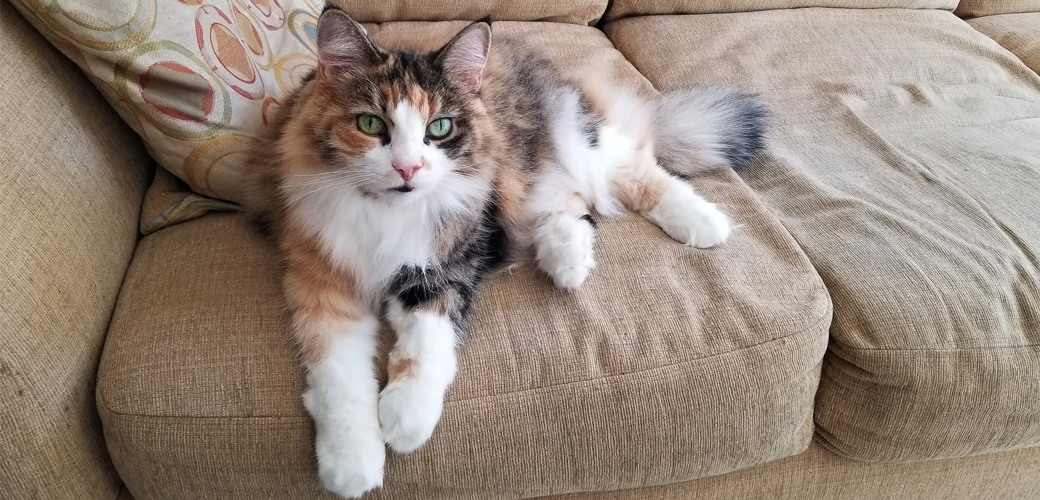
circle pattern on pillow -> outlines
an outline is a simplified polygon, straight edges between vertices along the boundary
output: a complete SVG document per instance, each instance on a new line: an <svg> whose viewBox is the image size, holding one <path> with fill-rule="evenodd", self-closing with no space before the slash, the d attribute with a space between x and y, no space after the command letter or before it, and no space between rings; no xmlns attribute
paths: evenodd
<svg viewBox="0 0 1040 500"><path fill-rule="evenodd" d="M247 5L248 10L259 19L263 26L270 30L277 30L282 26L285 20L285 15L283 9L276 0L248 0Z"/></svg>
<svg viewBox="0 0 1040 500"><path fill-rule="evenodd" d="M103 16L91 15L90 8L84 8L81 1L73 0L38 0L33 3L37 12L44 11L41 17L47 26L71 42L89 49L109 51L130 48L135 44L147 39L154 26L156 18L156 0L131 0L117 1L105 6Z"/></svg>
<svg viewBox="0 0 1040 500"><path fill-rule="evenodd" d="M190 50L173 42L160 40L139 44L117 63L114 79L116 89L122 97L125 104L159 131L172 138L186 140L208 137L229 124L232 110L230 96L220 78Z"/></svg>
<svg viewBox="0 0 1040 500"><path fill-rule="evenodd" d="M189 184L203 186L231 184L241 179L242 171L245 167L252 141L249 137L233 134L225 134L210 139L194 150L184 162L185 179ZM209 197L216 193L202 192Z"/></svg>
<svg viewBox="0 0 1040 500"><path fill-rule="evenodd" d="M185 181L198 193L233 201L242 201L241 172L245 169L251 142L277 115L282 97L295 88L316 65L316 22L323 3L318 0L119 0L84 2L73 0L13 0L24 10L30 10L50 30L49 36L59 36L76 47L84 57L78 61L97 83L115 91L104 93L121 114L138 118L128 119L159 164Z"/></svg>
<svg viewBox="0 0 1040 500"><path fill-rule="evenodd" d="M270 48L264 29L256 22L254 17L248 14L248 10L244 10L237 1L231 5L234 23L247 47L261 69L269 69L273 63L273 54Z"/></svg>
<svg viewBox="0 0 1040 500"><path fill-rule="evenodd" d="M231 89L247 99L255 100L264 96L263 83L259 75L259 69L253 59L255 52L248 48L248 44L228 15L214 5L204 5L196 12L195 27L198 49L210 67Z"/></svg>
<svg viewBox="0 0 1040 500"><path fill-rule="evenodd" d="M312 52L316 52L317 34L317 17L311 12L306 10L298 9L291 12L288 19L288 24L290 32L296 37L298 41L308 47Z"/></svg>
<svg viewBox="0 0 1040 500"><path fill-rule="evenodd" d="M272 70L277 84L283 88L294 88L302 83L303 78L317 65L317 57L307 53L286 54L276 62Z"/></svg>

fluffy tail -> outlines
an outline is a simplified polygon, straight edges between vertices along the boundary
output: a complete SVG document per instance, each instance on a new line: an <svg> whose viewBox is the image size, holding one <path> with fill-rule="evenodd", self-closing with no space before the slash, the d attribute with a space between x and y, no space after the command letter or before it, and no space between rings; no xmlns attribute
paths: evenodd
<svg viewBox="0 0 1040 500"><path fill-rule="evenodd" d="M714 168L729 167L739 170L747 167L757 152L763 147L768 111L765 105L754 96L726 89L711 88L670 91L662 94L652 104L652 125L656 156L659 163L671 172L681 175L689 175Z"/></svg>

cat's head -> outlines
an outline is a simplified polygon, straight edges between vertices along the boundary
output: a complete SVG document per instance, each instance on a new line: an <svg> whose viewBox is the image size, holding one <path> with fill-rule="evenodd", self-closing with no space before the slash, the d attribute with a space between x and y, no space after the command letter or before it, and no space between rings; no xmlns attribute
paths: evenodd
<svg viewBox="0 0 1040 500"><path fill-rule="evenodd" d="M490 47L491 27L485 23L475 23L464 29L441 49L430 53L381 50L370 41L364 28L338 9L328 8L320 17L317 30L318 63L315 92L322 100L320 112L324 119L313 122L316 149L324 170L339 173L349 185L368 195L390 200L415 199L440 190L449 190L475 175L474 154L479 150L483 107L479 98L482 78Z"/></svg>

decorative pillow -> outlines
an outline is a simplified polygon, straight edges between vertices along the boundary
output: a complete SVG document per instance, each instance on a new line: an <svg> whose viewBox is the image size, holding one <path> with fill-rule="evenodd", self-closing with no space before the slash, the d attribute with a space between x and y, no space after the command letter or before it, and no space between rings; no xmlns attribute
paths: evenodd
<svg viewBox="0 0 1040 500"><path fill-rule="evenodd" d="M71 0L14 0L15 5L55 44L80 65L125 120L140 134L153 157L164 167L188 183L199 194L235 201L241 200L239 180L252 135L266 122L281 100L315 64L314 47L316 19L324 3L319 0L122 0L79 2Z"/></svg>
<svg viewBox="0 0 1040 500"><path fill-rule="evenodd" d="M54 44L81 67L119 113L135 129L156 161L202 195L233 201L242 200L240 177L252 138L277 110L281 99L315 66L316 23L325 1L312 0L13 0L14 4ZM580 0L558 3L546 1L500 3L483 0L461 0L447 10L412 0L378 1L334 0L363 22L405 18L427 20L445 15L525 20L547 19L587 23L595 21L606 8L606 0Z"/></svg>

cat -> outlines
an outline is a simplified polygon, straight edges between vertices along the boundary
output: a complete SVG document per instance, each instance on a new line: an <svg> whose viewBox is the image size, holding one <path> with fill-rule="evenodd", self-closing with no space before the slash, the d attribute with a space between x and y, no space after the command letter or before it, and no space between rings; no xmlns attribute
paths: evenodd
<svg viewBox="0 0 1040 500"><path fill-rule="evenodd" d="M725 242L731 233L730 219L679 177L713 167L745 167L763 144L767 110L755 97L727 90L677 91L647 101L591 78L579 83L567 79L545 59L515 40L493 38L489 23L471 23L441 49L428 53L382 50L370 41L364 28L335 7L327 7L317 24L317 69L285 101L266 138L256 144L251 209L276 240L284 263L283 290L292 333L306 371L305 407L314 420L319 477L326 488L348 498L382 486L385 444L401 454L416 450L429 439L441 415L444 394L456 375L456 348L475 294L489 274L528 253L560 289L577 290L594 266L595 214L607 216L627 207L661 227L670 237L692 247L708 248ZM373 365L380 321L388 322L396 338L388 357L388 382L380 391Z"/></svg>

